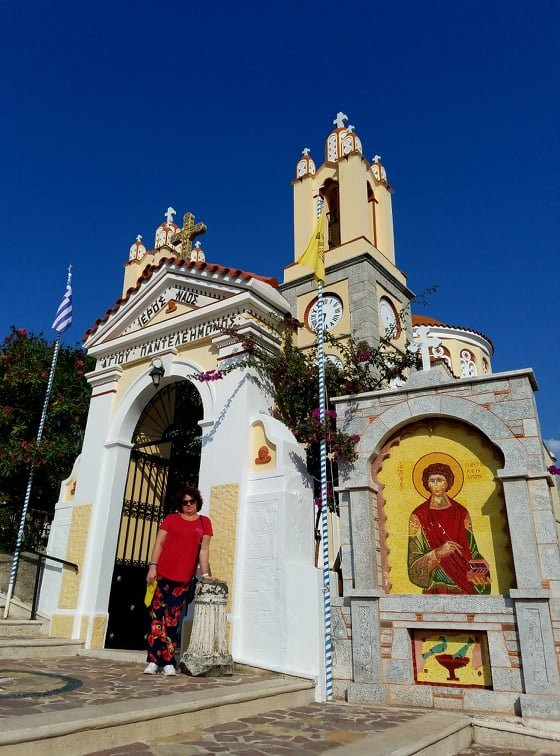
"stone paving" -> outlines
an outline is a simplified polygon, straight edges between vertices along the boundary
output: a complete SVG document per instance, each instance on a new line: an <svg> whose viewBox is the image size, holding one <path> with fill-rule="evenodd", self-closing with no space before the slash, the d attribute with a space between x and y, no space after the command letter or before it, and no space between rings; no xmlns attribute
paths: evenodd
<svg viewBox="0 0 560 756"><path fill-rule="evenodd" d="M34 714L94 704L106 704L115 701L139 699L184 691L189 692L234 686L240 683L250 683L265 679L266 675L245 673L221 678L195 678L180 674L175 677L166 677L160 674L152 676L142 674L146 663L119 662L84 656L56 658L12 660L0 659L0 717Z"/></svg>
<svg viewBox="0 0 560 756"><path fill-rule="evenodd" d="M207 754L237 754L241 756L259 756L263 754L316 754L354 743L364 738L407 723L414 729L414 721L425 715L426 710L389 709L381 706L360 706L337 702L328 704L311 704L290 709L279 709L267 713L143 743L139 742L109 750L95 752L97 756L134 754L156 756ZM145 663L110 661L96 657L75 656L55 659L0 660L0 726L3 717L50 712L126 700L149 698L167 694L233 687L241 683L250 683L278 677L272 674L235 673L232 677L212 678L195 678L180 674L175 677L143 675ZM461 756L527 756L538 752L473 746L461 752Z"/></svg>
<svg viewBox="0 0 560 756"><path fill-rule="evenodd" d="M235 754L239 756L256 756L278 754L287 754L303 756L321 753L356 742L366 737L409 722L413 733L415 720L425 714L425 710L388 709L384 707L351 705L343 703L315 704L288 709L274 710L264 715L242 718L235 721L144 743L139 742L118 748L96 752L90 756L123 756L130 754L153 756L194 756L198 754ZM474 746L461 752L462 756L486 756L492 754L499 756L528 756L537 752L521 750L488 748L481 746ZM369 748L363 752L369 756Z"/></svg>

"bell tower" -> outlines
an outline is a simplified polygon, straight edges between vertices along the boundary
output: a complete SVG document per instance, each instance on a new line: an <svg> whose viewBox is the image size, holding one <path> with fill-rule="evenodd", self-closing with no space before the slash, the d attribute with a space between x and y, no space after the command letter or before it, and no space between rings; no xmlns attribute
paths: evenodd
<svg viewBox="0 0 560 756"><path fill-rule="evenodd" d="M306 326L299 333L299 346L304 348L314 343L313 310L317 290L310 269L296 262L310 241L321 202L326 204L328 230L325 248L325 262L326 278L324 290L327 314L330 310L334 314L326 325L334 337L350 334L374 344L390 325L396 321L395 345L404 349L407 337L412 340L409 310L400 317L412 297L404 273L396 267L392 209L392 190L379 154L370 162L364 157L361 141L352 125L346 125L347 116L340 111L333 122L334 128L325 141L325 161L317 168L307 147L296 165L296 177L293 182L294 216L294 262L285 268L281 290L292 306L292 310Z"/></svg>

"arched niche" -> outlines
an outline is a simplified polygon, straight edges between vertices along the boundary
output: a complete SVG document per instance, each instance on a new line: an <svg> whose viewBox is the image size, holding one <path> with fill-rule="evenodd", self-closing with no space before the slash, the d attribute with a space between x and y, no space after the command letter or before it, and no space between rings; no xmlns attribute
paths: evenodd
<svg viewBox="0 0 560 756"><path fill-rule="evenodd" d="M451 419L434 417L405 424L385 441L378 452L371 457L371 475L377 495L382 584L387 593L410 594L434 593L447 594L504 595L515 585L512 553L502 484L496 473L505 466L503 454L484 434L466 423ZM422 472L435 463L451 471L451 477L445 484L447 498L452 501L439 512ZM437 549L447 542L458 544L449 562L446 556L438 562Z"/></svg>

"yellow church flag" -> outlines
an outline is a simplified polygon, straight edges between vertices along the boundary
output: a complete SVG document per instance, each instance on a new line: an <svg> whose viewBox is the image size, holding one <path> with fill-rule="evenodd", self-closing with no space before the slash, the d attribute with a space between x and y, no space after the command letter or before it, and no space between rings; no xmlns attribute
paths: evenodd
<svg viewBox="0 0 560 756"><path fill-rule="evenodd" d="M307 265L313 269L316 282L320 282L324 283L325 279L324 251L325 243L325 233L324 233L326 213L324 204L323 208L315 226L312 237L306 249L303 253L296 261L300 264Z"/></svg>

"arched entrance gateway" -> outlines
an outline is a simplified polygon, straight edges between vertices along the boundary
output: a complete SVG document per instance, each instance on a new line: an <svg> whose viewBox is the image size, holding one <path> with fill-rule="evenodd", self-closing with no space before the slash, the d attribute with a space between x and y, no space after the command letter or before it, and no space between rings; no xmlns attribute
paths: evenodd
<svg viewBox="0 0 560 756"><path fill-rule="evenodd" d="M106 647L112 648L135 649L143 648L146 616L143 601L147 566L159 524L175 508L174 493L182 485L190 484L197 485L200 465L201 431L199 423L204 413L199 392L189 380L182 380L166 386L151 399L140 416L132 437L132 446L123 502L109 604L109 614Z"/></svg>

